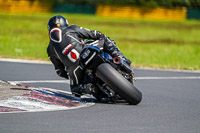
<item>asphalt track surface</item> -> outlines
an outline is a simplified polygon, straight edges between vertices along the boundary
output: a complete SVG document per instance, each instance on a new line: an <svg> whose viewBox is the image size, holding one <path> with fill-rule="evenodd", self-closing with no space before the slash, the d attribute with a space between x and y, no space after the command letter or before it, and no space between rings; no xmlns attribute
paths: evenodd
<svg viewBox="0 0 200 133"><path fill-rule="evenodd" d="M137 106L133 106L122 103L114 104L104 104L96 103L94 106L72 110L59 111L41 112L12 113L0 114L0 133L77 133L81 132L82 133L133 133L200 133L200 72L178 72L174 71L152 70L135 69L135 75L138 80L136 82L136 86L143 92L143 101ZM15 81L33 81L56 80L64 80L57 77L51 64L38 64L18 63L6 62L0 61L0 80ZM68 83L47 83L37 82L33 83L29 82L28 85L39 87L48 87L63 90L70 91Z"/></svg>

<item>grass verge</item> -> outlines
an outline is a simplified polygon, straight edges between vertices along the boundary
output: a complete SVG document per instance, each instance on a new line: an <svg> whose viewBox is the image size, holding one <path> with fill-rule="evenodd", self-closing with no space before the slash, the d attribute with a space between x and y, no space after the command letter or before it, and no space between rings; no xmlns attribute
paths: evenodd
<svg viewBox="0 0 200 133"><path fill-rule="evenodd" d="M149 21L139 20L125 19L105 18L94 16L89 15L67 14L61 14L66 17L71 24L79 25L86 28L99 30L116 41L118 47L119 47L126 57L130 58L134 66L143 67L151 67L162 68L179 69L200 70L200 25L199 21L172 22L158 21ZM31 15L17 14L19 15L11 14L0 14L0 20L1 24L0 31L0 57L16 58L31 59L48 60L46 50L49 41L47 29L47 23L49 18L56 14L39 14Z"/></svg>

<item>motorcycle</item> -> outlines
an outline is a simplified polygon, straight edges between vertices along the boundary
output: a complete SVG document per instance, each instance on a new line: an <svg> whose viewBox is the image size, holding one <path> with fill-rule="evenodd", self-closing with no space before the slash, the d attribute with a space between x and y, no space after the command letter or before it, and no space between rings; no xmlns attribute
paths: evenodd
<svg viewBox="0 0 200 133"><path fill-rule="evenodd" d="M136 105L140 103L142 99L142 93L135 87L134 82L134 74L132 68L122 59L118 57L113 58L106 52L98 47L94 45L89 45L88 47L84 48L80 54L80 59L79 63L82 68L85 69L87 80L89 76L89 81L86 81L85 82L94 84L98 88L91 94L98 100L102 98L102 97L105 98L109 99L109 102L115 102L119 100L124 100L130 104L132 105Z"/></svg>

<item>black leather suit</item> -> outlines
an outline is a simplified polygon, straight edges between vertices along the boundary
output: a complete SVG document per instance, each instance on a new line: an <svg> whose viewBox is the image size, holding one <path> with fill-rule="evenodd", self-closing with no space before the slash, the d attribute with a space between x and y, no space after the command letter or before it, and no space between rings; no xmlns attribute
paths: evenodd
<svg viewBox="0 0 200 133"><path fill-rule="evenodd" d="M108 50L109 48L114 46L113 42L112 44L109 39L103 34L102 33L95 30L92 31L75 25L70 26L63 29L59 28L53 28L49 33L50 41L47 50L48 55L51 61L54 65L56 71L58 75L67 79L70 79L70 83L72 92L73 94L73 88L83 83L84 72L78 63L78 59L81 51L87 46L81 43L81 41L85 39L101 40L106 40L104 44L101 46ZM106 42L107 45L105 45Z"/></svg>

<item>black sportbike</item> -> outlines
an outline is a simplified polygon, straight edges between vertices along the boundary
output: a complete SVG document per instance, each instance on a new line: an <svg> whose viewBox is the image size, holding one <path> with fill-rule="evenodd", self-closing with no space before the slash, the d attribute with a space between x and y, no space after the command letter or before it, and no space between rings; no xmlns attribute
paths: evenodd
<svg viewBox="0 0 200 133"><path fill-rule="evenodd" d="M117 57L113 59L108 53L101 49L96 46L89 46L84 49L83 50L80 55L80 66L86 70L87 81L85 81L85 82L94 84L98 90L91 94L99 100L101 98L105 98L109 99L109 102L115 102L119 100L124 100L130 104L132 105L136 105L140 103L142 99L142 94L134 85L134 74L131 67L122 59ZM88 79L89 76L89 81Z"/></svg>

